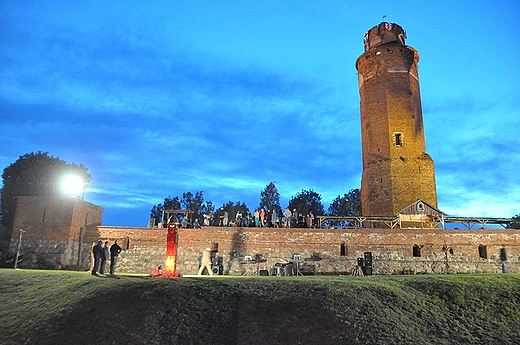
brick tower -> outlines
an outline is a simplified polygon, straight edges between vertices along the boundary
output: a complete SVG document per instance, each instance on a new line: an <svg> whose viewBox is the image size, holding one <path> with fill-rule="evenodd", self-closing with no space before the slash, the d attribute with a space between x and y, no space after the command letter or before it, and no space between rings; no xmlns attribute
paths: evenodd
<svg viewBox="0 0 520 345"><path fill-rule="evenodd" d="M436 187L433 160L426 152L418 74L419 53L413 48L405 45L406 32L399 25L384 22L369 30L364 37L365 52L356 60L360 97L360 103L363 165L361 193L363 216L392 216L420 198L433 206L437 207Z"/></svg>

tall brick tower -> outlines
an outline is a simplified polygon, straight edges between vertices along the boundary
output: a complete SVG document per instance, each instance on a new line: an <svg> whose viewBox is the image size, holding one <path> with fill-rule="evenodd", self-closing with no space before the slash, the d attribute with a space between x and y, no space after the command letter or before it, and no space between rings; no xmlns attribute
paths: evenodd
<svg viewBox="0 0 520 345"><path fill-rule="evenodd" d="M433 159L426 153L418 74L419 53L413 48L405 45L406 34L400 25L384 22L369 30L365 35L364 42L365 52L356 60L360 97L360 103L363 165L361 193L363 216L392 216L420 198L437 208L436 188Z"/></svg>

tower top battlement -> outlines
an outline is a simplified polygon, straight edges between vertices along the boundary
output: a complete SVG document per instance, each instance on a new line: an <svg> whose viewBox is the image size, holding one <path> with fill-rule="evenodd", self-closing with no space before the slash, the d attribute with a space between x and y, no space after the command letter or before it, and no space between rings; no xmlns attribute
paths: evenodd
<svg viewBox="0 0 520 345"><path fill-rule="evenodd" d="M406 32L400 25L393 23L383 22L376 26L375 26L366 32L364 36L364 47L365 51L375 47L390 43L395 44L400 44L405 45L405 41L407 37Z"/></svg>

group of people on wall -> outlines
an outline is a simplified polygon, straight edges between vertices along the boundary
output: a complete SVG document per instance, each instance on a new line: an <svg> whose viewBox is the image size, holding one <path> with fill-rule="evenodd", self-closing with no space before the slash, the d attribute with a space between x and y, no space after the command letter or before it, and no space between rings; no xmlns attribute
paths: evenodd
<svg viewBox="0 0 520 345"><path fill-rule="evenodd" d="M260 208L255 210L253 214L248 211L244 212L240 210L237 211L234 217L230 217L229 213L223 208L219 209L216 215L212 213L203 215L203 226L215 226L258 227L287 228L310 228L315 226L315 217L312 211L306 213L299 213L295 207L292 212L288 206L283 212L281 210ZM194 221L194 228L200 228L200 224L196 218Z"/></svg>
<svg viewBox="0 0 520 345"><path fill-rule="evenodd" d="M93 275L106 274L106 265L107 261L110 261L109 275L113 276L115 275L115 271L118 260L119 255L122 249L118 244L116 239L110 247L108 246L109 242L105 241L104 246L102 240L98 240L98 242L93 246L92 251L93 261L91 274Z"/></svg>

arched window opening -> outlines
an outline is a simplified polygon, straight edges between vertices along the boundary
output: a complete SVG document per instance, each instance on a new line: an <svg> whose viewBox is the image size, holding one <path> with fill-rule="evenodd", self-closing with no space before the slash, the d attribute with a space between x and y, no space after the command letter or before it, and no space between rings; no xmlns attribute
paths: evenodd
<svg viewBox="0 0 520 345"><path fill-rule="evenodd" d="M423 247L416 244L413 247L413 257L421 257L421 247Z"/></svg>

